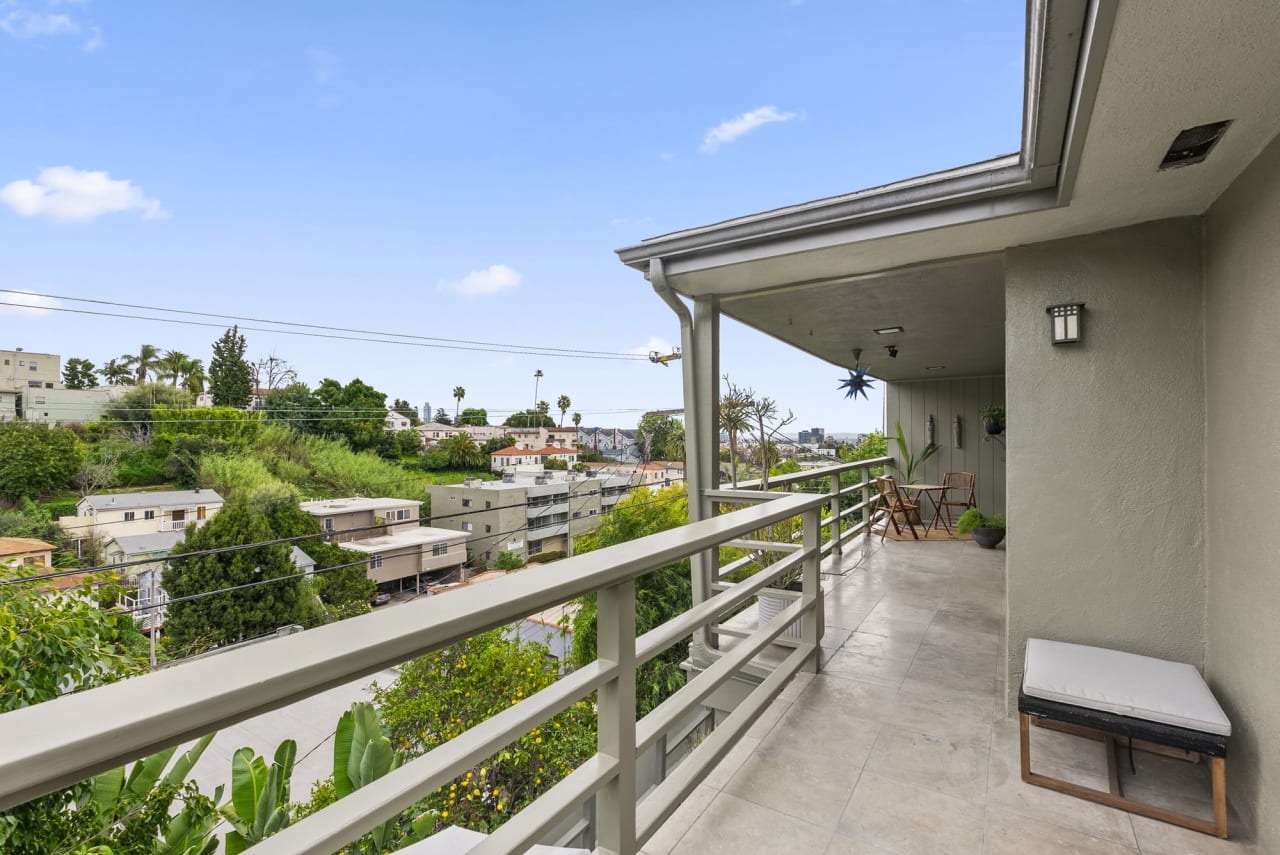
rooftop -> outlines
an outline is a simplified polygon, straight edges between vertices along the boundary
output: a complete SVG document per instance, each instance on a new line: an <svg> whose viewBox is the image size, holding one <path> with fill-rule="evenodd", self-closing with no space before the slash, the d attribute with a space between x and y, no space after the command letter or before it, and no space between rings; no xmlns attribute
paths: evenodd
<svg viewBox="0 0 1280 855"><path fill-rule="evenodd" d="M16 555L34 552L49 551L54 550L54 546L41 540L32 538L6 537L0 537L0 557Z"/></svg>
<svg viewBox="0 0 1280 855"><path fill-rule="evenodd" d="M217 492L207 489L195 489L193 490L168 491L90 495L81 499L78 506L91 508L95 510L186 507L195 505L221 503L223 499Z"/></svg>
<svg viewBox="0 0 1280 855"><path fill-rule="evenodd" d="M299 506L302 510L315 516L323 516L372 510L395 509L419 505L418 501L412 499L349 497L350 498L324 499L301 502Z"/></svg>
<svg viewBox="0 0 1280 855"><path fill-rule="evenodd" d="M428 527L420 527L409 531L405 531L342 543L343 548L376 554L398 548L441 542L461 542L466 540L466 533L453 530Z"/></svg>
<svg viewBox="0 0 1280 855"><path fill-rule="evenodd" d="M185 532L180 530L125 536L117 536L112 539L125 555L129 556L159 552L168 552L175 545L185 537Z"/></svg>

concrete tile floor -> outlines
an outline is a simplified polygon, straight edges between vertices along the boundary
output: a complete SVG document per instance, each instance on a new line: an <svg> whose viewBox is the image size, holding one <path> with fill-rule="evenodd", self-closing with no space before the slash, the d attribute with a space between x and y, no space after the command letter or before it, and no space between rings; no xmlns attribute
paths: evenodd
<svg viewBox="0 0 1280 855"><path fill-rule="evenodd" d="M749 855L753 853L825 853L829 855L1060 855L1250 855L1254 853L1237 818L1232 815L1233 840L1223 841L1025 784L1020 780L1017 719L1005 715L1003 674L1004 552L958 542L874 543L868 556L853 547L825 578L828 663L821 674L799 676L720 765L642 850L649 855ZM1136 779L1126 781L1127 789L1176 808L1206 812L1209 790L1202 767L1138 754ZM1105 789L1106 759L1100 744L1038 729L1033 734L1032 756L1036 769Z"/></svg>

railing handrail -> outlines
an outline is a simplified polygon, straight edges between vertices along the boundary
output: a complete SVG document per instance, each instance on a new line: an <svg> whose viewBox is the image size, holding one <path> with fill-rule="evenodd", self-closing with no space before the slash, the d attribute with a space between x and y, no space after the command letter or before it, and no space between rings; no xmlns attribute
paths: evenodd
<svg viewBox="0 0 1280 855"><path fill-rule="evenodd" d="M785 495L762 504L564 560L538 570L398 606L393 610L357 617L272 642L274 656L263 656L260 650L237 650L0 715L5 731L24 735L0 745L0 811L162 749L288 704L592 592L633 580L648 572L748 533L823 506L827 495ZM868 465L864 460L844 468Z"/></svg>
<svg viewBox="0 0 1280 855"><path fill-rule="evenodd" d="M891 455L849 462L845 462L783 475L771 475L769 479L769 487L780 486L831 477L832 475L876 465L892 464L894 459ZM759 489L763 479L738 480L737 489Z"/></svg>

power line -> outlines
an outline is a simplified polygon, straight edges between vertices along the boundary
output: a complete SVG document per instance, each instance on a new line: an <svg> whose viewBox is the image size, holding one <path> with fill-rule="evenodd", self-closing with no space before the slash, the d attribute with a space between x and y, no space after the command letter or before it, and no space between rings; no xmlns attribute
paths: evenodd
<svg viewBox="0 0 1280 855"><path fill-rule="evenodd" d="M461 341L452 344L450 339L435 339L428 341L371 338L367 335L400 336L405 334L373 332L363 335L337 334L345 328L296 324L298 325L338 331L329 333L264 327L240 326L240 330L327 339L403 345L418 347L480 352L492 352L531 356L590 359L594 360L647 361L647 356L614 352L564 351L536 346L517 346L486 342L470 344ZM46 306L41 309L92 316L216 328L224 328L224 324L177 318L166 318L80 309L63 306ZM28 304L0 300L0 306L31 308ZM284 325L292 322L261 321L267 323ZM156 311L181 311L157 308ZM0 289L0 292L12 292L12 289ZM82 298L54 298L59 299L78 300ZM103 303L108 301L85 301ZM34 295L49 297L53 295ZM117 304L123 307L129 304Z"/></svg>

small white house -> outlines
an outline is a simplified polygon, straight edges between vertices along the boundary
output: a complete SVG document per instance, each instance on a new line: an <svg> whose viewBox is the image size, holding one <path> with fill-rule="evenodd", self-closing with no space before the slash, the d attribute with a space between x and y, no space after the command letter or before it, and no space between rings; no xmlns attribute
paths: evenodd
<svg viewBox="0 0 1280 855"><path fill-rule="evenodd" d="M388 410L386 417L386 430L390 432L396 432L411 429L411 420L406 416L393 410Z"/></svg>

